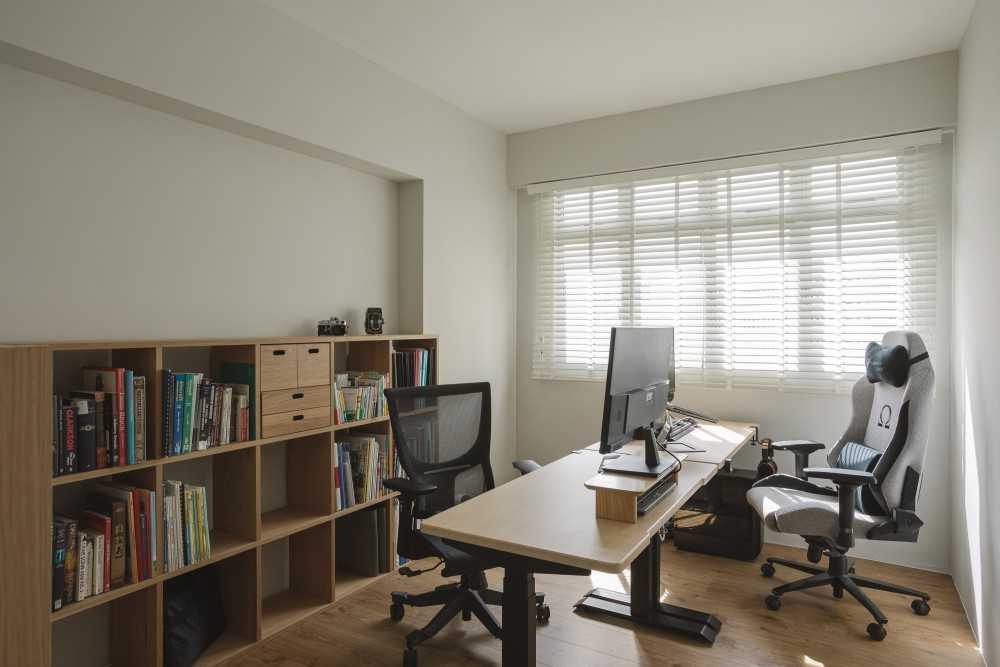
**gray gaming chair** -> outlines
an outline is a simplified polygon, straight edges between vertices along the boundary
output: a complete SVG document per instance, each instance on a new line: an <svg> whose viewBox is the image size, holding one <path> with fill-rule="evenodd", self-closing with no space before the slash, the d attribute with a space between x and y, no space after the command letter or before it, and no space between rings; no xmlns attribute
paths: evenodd
<svg viewBox="0 0 1000 667"><path fill-rule="evenodd" d="M775 449L793 452L796 458L796 475L773 474L757 482L747 494L748 500L771 530L801 535L809 545L808 560L817 564L825 553L829 559L827 568L771 557L760 567L764 576L773 577L776 563L812 575L807 578L774 588L765 601L768 609L779 610L783 593L830 585L838 599L847 591L869 611L876 620L866 628L871 639L884 640L887 618L861 588L871 588L916 597L910 606L919 616L929 613L929 596L924 592L856 575L852 561L846 557L856 538L910 542L916 542L922 521L914 514L927 442L935 376L923 342L916 333L894 330L884 335L881 344L870 343L866 352L866 374L852 387L853 415L848 428L827 457L829 468L807 468L808 454L825 446L811 441L775 442ZM837 490L811 483L810 479L832 480Z"/></svg>

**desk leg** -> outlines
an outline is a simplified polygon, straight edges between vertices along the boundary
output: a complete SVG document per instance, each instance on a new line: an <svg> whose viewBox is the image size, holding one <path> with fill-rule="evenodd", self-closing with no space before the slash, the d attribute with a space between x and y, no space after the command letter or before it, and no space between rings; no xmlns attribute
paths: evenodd
<svg viewBox="0 0 1000 667"><path fill-rule="evenodd" d="M536 605L534 576L532 572L518 566L507 566L505 570L503 587L502 648L502 667L531 667L535 665L536 631Z"/></svg>
<svg viewBox="0 0 1000 667"><path fill-rule="evenodd" d="M576 609L605 614L694 637L713 644L721 628L721 620L709 614L659 602L661 592L660 577L660 553L661 541L657 533L631 566L631 595L600 588L592 589L575 605Z"/></svg>

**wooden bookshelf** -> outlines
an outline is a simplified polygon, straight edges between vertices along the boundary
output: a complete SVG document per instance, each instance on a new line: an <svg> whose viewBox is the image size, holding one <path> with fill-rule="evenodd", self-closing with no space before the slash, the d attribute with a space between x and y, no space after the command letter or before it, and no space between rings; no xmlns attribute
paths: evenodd
<svg viewBox="0 0 1000 667"><path fill-rule="evenodd" d="M0 345L0 449L7 474L0 476L0 499L5 524L0 552L17 554L18 566L0 567L0 613L13 620L4 654L14 664L52 665L53 647L69 618L97 612L109 618L107 662L113 665L163 665L163 587L174 579L206 567L218 568L228 628L197 660L200 667L218 664L384 576L365 577L337 567L334 536L337 519L372 506L384 505L388 511L387 549L395 554L394 493L335 512L332 454L339 433L352 429L389 433L388 416L335 425L332 398L318 427L314 417L303 419L304 429L263 436L263 353L285 348L287 357L301 352L302 361L294 366L275 355L268 376L313 396L326 390L337 373L349 370L376 370L387 374L387 386L392 386L392 352L396 347L437 349L438 339L428 335L138 341L94 341ZM66 505L103 480L110 479L157 490L160 503L163 479L182 479L191 468L210 481L211 556L205 560L51 611L51 520L54 512L68 513ZM90 365L132 367L147 377L147 461L53 477L51 457L52 429L51 396L74 389L82 367ZM172 456L162 456L162 370L203 372L216 379L220 364L234 360L255 364L255 432L253 439ZM261 585L261 570L268 565L261 549L282 540L288 540L288 589L265 597ZM273 448L284 448L286 506L263 510L265 455ZM390 435L389 470L394 469L395 454ZM163 536L162 511L157 511L157 534ZM297 421L279 427L296 429Z"/></svg>

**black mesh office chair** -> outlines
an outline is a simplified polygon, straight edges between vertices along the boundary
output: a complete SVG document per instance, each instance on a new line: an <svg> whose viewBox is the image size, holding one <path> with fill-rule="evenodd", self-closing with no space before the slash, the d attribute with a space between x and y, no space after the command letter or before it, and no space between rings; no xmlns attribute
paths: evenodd
<svg viewBox="0 0 1000 667"><path fill-rule="evenodd" d="M444 605L425 627L407 634L403 659L403 667L415 667L417 663L416 647L439 632L460 611L464 621L475 615L496 638L501 638L501 626L486 605L502 605L502 593L488 588L484 571L500 564L471 554L440 538L420 532L420 521L495 487L490 458L491 406L489 382L392 389L385 390L397 454L407 477L385 480L385 486L401 493L397 549L399 555L412 560L436 556L444 565L442 576L460 576L459 582L442 585L429 592L415 595L393 591L389 615L396 621L403 619L405 605L418 607ZM546 622L550 614L542 593L535 596L538 621ZM402 567L400 574L414 576L426 571Z"/></svg>

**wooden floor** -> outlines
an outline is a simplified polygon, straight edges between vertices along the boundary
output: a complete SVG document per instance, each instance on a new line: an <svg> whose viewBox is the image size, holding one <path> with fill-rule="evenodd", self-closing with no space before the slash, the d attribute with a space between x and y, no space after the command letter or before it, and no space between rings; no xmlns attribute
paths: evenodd
<svg viewBox="0 0 1000 667"><path fill-rule="evenodd" d="M875 591L870 594L889 619L887 639L880 643L869 640L864 629L871 620L866 611L848 596L836 601L828 589L785 595L780 612L767 611L762 600L771 586L806 576L780 567L773 581L760 577L758 564L678 552L668 543L663 552L664 601L712 612L723 620L722 633L713 647L621 623L602 622L573 612L571 604L593 585L626 590L628 578L595 573L592 578L537 576L537 589L546 592L551 609L551 622L537 631L537 663L557 667L623 667L629 665L795 665L811 667L850 665L918 665L956 667L983 664L949 576L858 560L857 573L925 590L931 595L932 612L925 618L911 613L908 598ZM409 579L391 575L313 617L252 648L228 664L249 667L311 667L341 665L400 665L405 634L429 621L435 610L407 608L405 618L397 624L388 619L389 591L423 592L443 582L436 572ZM500 665L500 645L475 620L463 623L459 617L435 638L420 647L420 666ZM805 560L803 551L768 544L763 554ZM501 571L490 572L491 586L498 587Z"/></svg>

